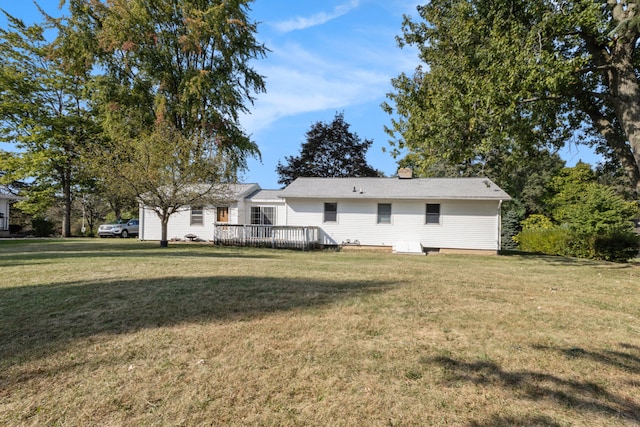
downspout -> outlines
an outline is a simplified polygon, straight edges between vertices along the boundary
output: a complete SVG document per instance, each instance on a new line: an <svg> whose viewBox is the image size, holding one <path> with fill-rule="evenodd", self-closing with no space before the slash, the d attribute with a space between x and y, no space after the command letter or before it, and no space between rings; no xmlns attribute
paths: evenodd
<svg viewBox="0 0 640 427"><path fill-rule="evenodd" d="M145 212L144 206L141 202L139 205L139 231L138 238L140 241L144 241L146 239L144 238L145 222L144 220Z"/></svg>
<svg viewBox="0 0 640 427"><path fill-rule="evenodd" d="M498 254L501 249L501 233L502 229L501 212L502 200L499 200L498 207L498 246L497 250Z"/></svg>

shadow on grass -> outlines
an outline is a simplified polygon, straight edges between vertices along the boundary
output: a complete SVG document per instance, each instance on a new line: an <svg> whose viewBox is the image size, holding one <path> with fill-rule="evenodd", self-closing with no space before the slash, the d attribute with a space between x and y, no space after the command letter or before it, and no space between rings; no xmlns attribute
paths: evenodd
<svg viewBox="0 0 640 427"><path fill-rule="evenodd" d="M469 427L560 427L563 425L546 416L519 417L510 417L499 415L494 415L489 420L481 422L473 421L469 423Z"/></svg>
<svg viewBox="0 0 640 427"><path fill-rule="evenodd" d="M506 389L513 393L518 398L538 401L542 400L582 412L598 413L602 415L636 422L640 421L640 404L608 390L604 387L593 382L568 379L542 372L530 371L506 371L495 362L481 361L469 362L446 357L437 357L424 360L424 363L439 365L444 369L446 382L451 383L467 382L484 387L493 387ZM520 420L495 415L493 419L481 422L473 421L469 426L510 425L532 425L551 426L558 425L548 418L533 419L529 418ZM627 355L633 359L637 356Z"/></svg>
<svg viewBox="0 0 640 427"><path fill-rule="evenodd" d="M620 347L626 351L607 350L597 351L590 351L578 347L562 348L557 348L541 345L534 345L533 349L554 352L564 355L567 359L587 359L596 362L614 367L632 373L640 373L640 347L624 343L619 343ZM630 353L636 351L637 355Z"/></svg>
<svg viewBox="0 0 640 427"><path fill-rule="evenodd" d="M382 291L389 288L389 282L365 281L341 281L275 278L271 277L216 276L196 278L167 277L160 279L86 283L61 283L44 286L30 286L0 289L0 369L27 359L43 357L62 348L72 341L101 334L121 334L149 328L196 322L224 322L256 319L271 313L297 310L322 306L344 299Z"/></svg>
<svg viewBox="0 0 640 427"><path fill-rule="evenodd" d="M629 268L636 267L640 267L640 258L632 259L625 263L621 262L611 262L602 260L568 257L556 255L549 255L541 253L527 252L515 250L501 250L499 255L507 257L519 257L539 260L551 265L568 266L580 266L603 267L615 269Z"/></svg>
<svg viewBox="0 0 640 427"><path fill-rule="evenodd" d="M0 242L0 266L39 264L66 259L96 258L107 257L111 258L148 257L194 257L217 258L276 258L277 252L268 255L263 251L258 251L251 248L221 247L210 244L172 244L167 248L160 248L158 242L142 242L131 239L71 239L67 240L33 240Z"/></svg>

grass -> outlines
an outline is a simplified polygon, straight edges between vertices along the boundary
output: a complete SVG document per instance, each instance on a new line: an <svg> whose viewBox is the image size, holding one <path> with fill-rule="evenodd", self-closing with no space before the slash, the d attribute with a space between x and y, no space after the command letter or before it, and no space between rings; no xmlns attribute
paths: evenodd
<svg viewBox="0 0 640 427"><path fill-rule="evenodd" d="M417 257L367 253L278 251L244 248L219 248L203 245L174 245L166 249L133 240L76 240L56 241L0 241L0 425L110 425L415 425L512 426L637 425L640 421L640 263L623 265L549 257L517 256L488 257L445 255Z"/></svg>

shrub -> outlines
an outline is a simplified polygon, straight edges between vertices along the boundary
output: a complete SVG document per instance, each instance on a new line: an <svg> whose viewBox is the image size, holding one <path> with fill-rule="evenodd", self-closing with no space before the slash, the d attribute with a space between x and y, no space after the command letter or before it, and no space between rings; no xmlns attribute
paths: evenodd
<svg viewBox="0 0 640 427"><path fill-rule="evenodd" d="M635 202L627 201L615 193L613 189L596 183L583 186L575 201L557 207L553 213L553 218L557 223L568 224L571 228L580 232L595 235L609 234L612 230L630 229L633 220L638 214L638 207Z"/></svg>
<svg viewBox="0 0 640 427"><path fill-rule="evenodd" d="M36 237L48 237L55 233L54 232L55 226L52 222L45 218L39 217L34 217L32 220L32 224L33 232Z"/></svg>
<svg viewBox="0 0 640 427"><path fill-rule="evenodd" d="M595 182L595 176L588 165L582 164L573 168L567 168L551 183L556 194L550 199L550 218L542 215L532 215L522 222L523 230L514 239L522 250L548 254L614 261L627 261L637 255L640 248L639 238L632 230L632 220L639 215L637 203L625 200L611 188Z"/></svg>
<svg viewBox="0 0 640 427"><path fill-rule="evenodd" d="M540 253L552 255L566 255L568 245L572 240L572 233L566 228L556 226L549 228L527 227L522 230L514 239L518 244L519 248L524 251Z"/></svg>
<svg viewBox="0 0 640 427"><path fill-rule="evenodd" d="M561 255L589 259L595 259L595 254L594 245L596 234L581 232L573 229L569 233L569 238L567 242L564 251Z"/></svg>
<svg viewBox="0 0 640 427"><path fill-rule="evenodd" d="M556 226L552 228L526 228L516 236L520 249L529 252L541 253L551 255L567 256L592 259L597 259L616 262L625 262L637 256L640 250L640 236L631 231L621 230L614 230L598 235L578 232L561 226Z"/></svg>
<svg viewBox="0 0 640 427"><path fill-rule="evenodd" d="M522 221L522 225L523 229L549 229L553 228L553 223L549 218L544 215L540 214L533 214L529 216L529 217Z"/></svg>
<svg viewBox="0 0 640 427"><path fill-rule="evenodd" d="M596 258L608 261L621 262L625 262L639 255L640 249L640 235L630 231L614 231L605 235L597 236L594 240L594 250Z"/></svg>

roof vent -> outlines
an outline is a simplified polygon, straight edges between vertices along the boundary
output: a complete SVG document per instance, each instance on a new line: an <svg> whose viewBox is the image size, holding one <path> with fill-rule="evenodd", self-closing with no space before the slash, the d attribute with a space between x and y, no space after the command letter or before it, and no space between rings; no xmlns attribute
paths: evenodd
<svg viewBox="0 0 640 427"><path fill-rule="evenodd" d="M401 179L412 179L412 174L413 176L412 169L410 168L401 168L399 169L398 170L398 178Z"/></svg>

